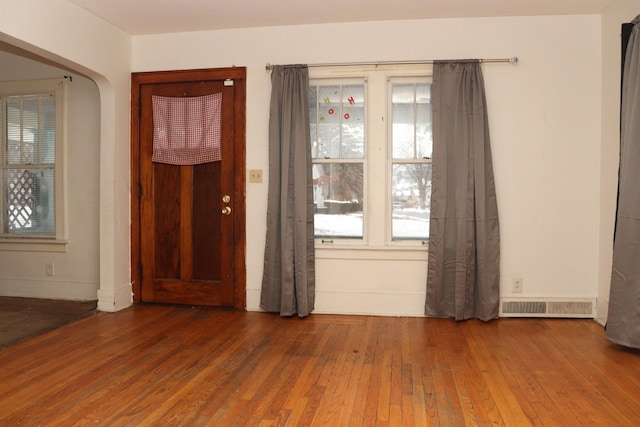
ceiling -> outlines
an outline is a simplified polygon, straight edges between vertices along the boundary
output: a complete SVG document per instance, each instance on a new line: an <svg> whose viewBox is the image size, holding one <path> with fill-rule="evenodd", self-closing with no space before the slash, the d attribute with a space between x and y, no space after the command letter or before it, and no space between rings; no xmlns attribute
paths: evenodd
<svg viewBox="0 0 640 427"><path fill-rule="evenodd" d="M321 1L299 0L69 0L120 28L130 35L138 35L237 28L391 20L450 18L554 15L581 14L600 14L612 0L325 0Z"/></svg>

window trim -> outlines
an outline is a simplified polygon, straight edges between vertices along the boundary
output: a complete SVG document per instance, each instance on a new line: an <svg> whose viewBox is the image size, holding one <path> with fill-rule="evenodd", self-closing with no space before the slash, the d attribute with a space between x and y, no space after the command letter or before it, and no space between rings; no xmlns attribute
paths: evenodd
<svg viewBox="0 0 640 427"><path fill-rule="evenodd" d="M68 102L68 87L69 79L65 77L55 78L18 81L6 81L0 82L0 96L4 97L9 96L37 94L49 92L53 94L55 99L55 127L56 137L54 170L55 230L55 235L49 236L0 234L0 251L66 252L68 244L67 235L67 206L66 173ZM6 134L0 137L4 141Z"/></svg>

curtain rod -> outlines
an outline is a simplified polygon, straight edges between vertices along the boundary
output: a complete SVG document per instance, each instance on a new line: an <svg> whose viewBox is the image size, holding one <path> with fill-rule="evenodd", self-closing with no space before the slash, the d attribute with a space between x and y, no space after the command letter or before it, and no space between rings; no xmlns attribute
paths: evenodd
<svg viewBox="0 0 640 427"><path fill-rule="evenodd" d="M354 66L370 66L393 65L429 65L434 63L434 60L414 60L412 61L386 61L364 62L325 63L308 64L308 67L331 67ZM518 64L518 57L514 56L509 58L485 59L476 60L482 63L508 63L514 65ZM274 65L267 63L265 67L266 71L268 72L272 71ZM468 59L466 60L450 60L453 62L464 62L477 61L475 60Z"/></svg>

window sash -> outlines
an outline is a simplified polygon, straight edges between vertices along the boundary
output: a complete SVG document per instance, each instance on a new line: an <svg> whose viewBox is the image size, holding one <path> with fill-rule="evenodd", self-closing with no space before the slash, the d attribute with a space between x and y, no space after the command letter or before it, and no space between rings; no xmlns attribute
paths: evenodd
<svg viewBox="0 0 640 427"><path fill-rule="evenodd" d="M313 178L315 217L315 238L358 239L364 239L364 162L344 161L324 161L313 162Z"/></svg>

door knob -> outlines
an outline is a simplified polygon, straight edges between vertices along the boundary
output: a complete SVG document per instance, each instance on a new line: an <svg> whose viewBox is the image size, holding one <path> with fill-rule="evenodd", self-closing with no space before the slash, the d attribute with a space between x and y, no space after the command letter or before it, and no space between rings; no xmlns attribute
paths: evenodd
<svg viewBox="0 0 640 427"><path fill-rule="evenodd" d="M227 216L230 215L232 210L231 207L227 206L225 206L222 210L222 214L227 215Z"/></svg>

